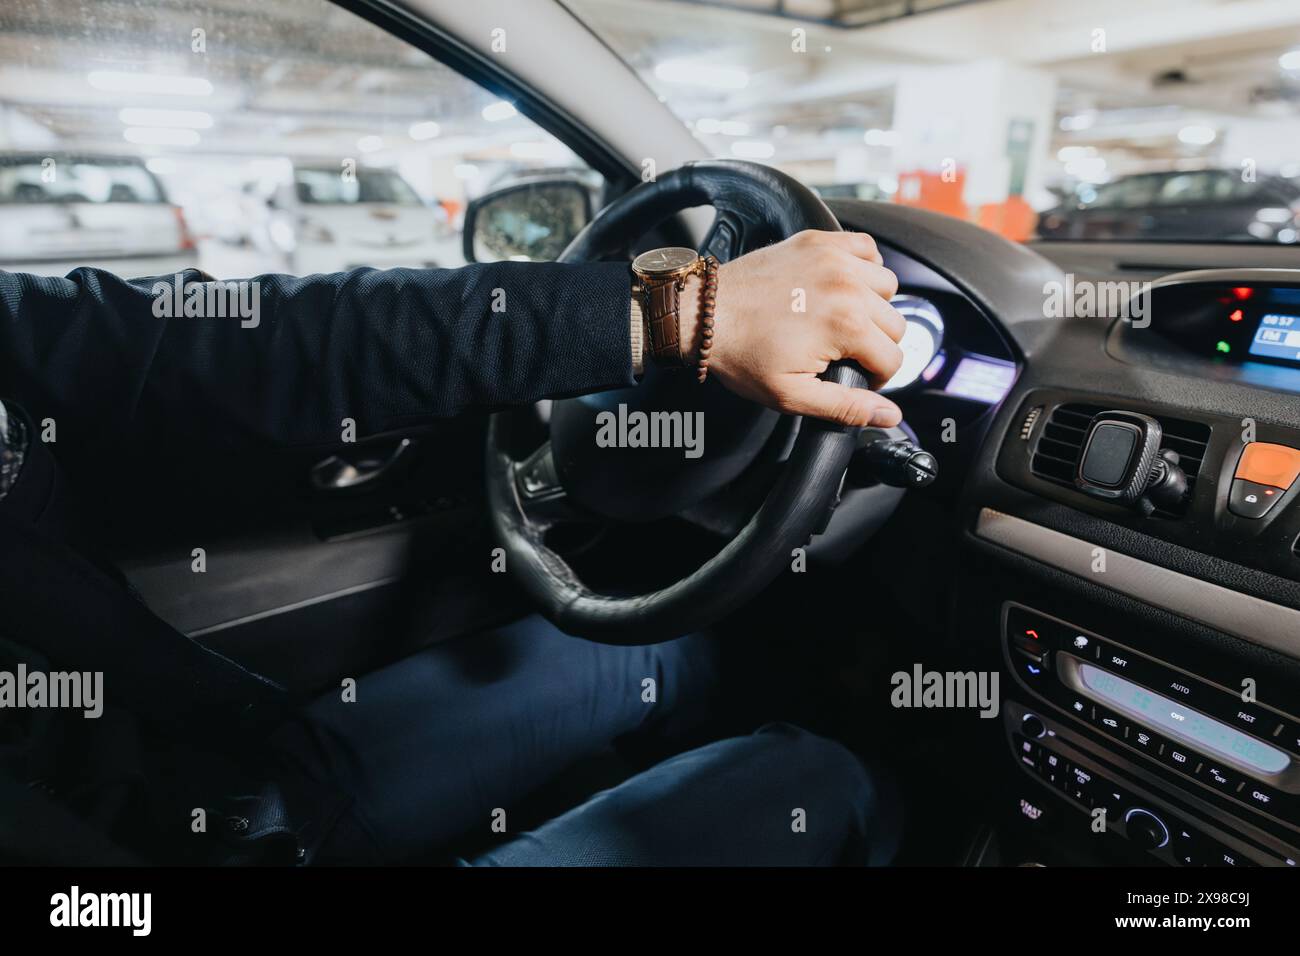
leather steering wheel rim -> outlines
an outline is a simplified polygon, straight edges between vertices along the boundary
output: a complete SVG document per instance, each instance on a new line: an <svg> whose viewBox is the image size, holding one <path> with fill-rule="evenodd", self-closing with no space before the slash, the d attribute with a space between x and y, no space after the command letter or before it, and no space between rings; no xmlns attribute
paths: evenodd
<svg viewBox="0 0 1300 956"><path fill-rule="evenodd" d="M559 629L578 636L612 644L649 644L671 639L710 625L748 601L791 564L793 552L824 526L838 499L841 483L860 430L805 418L781 475L761 506L735 537L699 568L667 587L639 595L606 595L589 589L560 555L544 543L547 524L530 514L519 491L518 464L509 453L513 413L505 410L489 417L485 465L488 503L493 530L507 557L507 568ZM840 231L838 222L816 194L791 177L758 164L735 161L705 161L685 164L650 183L642 183L606 208L574 239L559 261L585 261L619 253L635 238L677 212L696 206L713 205L719 214L703 248L715 254L737 252L808 229ZM834 363L821 377L855 387L868 387L868 378L856 363Z"/></svg>

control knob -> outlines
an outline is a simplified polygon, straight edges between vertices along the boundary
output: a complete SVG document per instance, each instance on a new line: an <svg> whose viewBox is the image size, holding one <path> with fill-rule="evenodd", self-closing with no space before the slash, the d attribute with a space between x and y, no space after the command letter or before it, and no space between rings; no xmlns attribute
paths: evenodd
<svg viewBox="0 0 1300 956"><path fill-rule="evenodd" d="M1145 849L1152 850L1160 848L1169 843L1169 830L1160 818L1150 811L1139 807L1135 807L1128 810L1124 818L1128 838Z"/></svg>

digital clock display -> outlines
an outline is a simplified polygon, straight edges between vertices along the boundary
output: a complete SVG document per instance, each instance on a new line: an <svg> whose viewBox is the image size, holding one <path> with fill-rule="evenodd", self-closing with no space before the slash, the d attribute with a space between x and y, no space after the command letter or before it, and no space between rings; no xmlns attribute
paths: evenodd
<svg viewBox="0 0 1300 956"><path fill-rule="evenodd" d="M1300 316L1271 313L1261 316L1249 349L1249 354L1256 356L1277 359L1300 364Z"/></svg>
<svg viewBox="0 0 1300 956"><path fill-rule="evenodd" d="M1096 696L1149 726L1163 731L1208 753L1227 758L1262 774L1275 774L1286 768L1291 761L1288 755L1225 724L1189 709L1180 703L1148 690L1123 678L1084 662L1080 667L1082 681Z"/></svg>

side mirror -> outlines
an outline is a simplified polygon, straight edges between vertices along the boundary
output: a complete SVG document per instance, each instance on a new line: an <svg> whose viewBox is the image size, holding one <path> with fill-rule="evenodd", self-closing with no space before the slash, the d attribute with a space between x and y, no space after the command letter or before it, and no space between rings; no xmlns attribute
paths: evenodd
<svg viewBox="0 0 1300 956"><path fill-rule="evenodd" d="M490 262L503 260L554 261L592 217L591 198L586 187L576 180L544 179L516 184L486 194L471 201L465 211L462 237L464 258L469 262Z"/></svg>

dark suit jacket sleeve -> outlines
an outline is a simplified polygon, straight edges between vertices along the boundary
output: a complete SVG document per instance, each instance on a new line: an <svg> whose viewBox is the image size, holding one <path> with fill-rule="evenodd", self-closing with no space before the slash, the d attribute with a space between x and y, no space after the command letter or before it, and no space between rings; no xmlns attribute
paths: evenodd
<svg viewBox="0 0 1300 956"><path fill-rule="evenodd" d="M122 434L211 448L337 443L346 419L354 419L358 438L400 429L463 412L621 386L632 383L629 335L629 273L625 264L499 263L444 270L360 270L301 278L261 275L245 291L244 304L257 303L256 317L203 317L169 316L159 302L174 278L127 280L87 267L58 279L0 272L0 394L24 404L35 420L55 419L59 444L87 452ZM184 281L202 281L202 274L190 270Z"/></svg>

